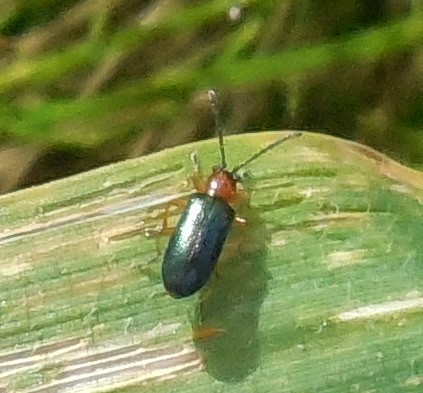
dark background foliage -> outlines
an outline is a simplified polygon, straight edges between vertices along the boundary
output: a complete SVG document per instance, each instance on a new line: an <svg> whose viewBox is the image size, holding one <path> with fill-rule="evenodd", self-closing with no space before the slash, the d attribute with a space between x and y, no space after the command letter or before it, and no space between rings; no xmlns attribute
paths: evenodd
<svg viewBox="0 0 423 393"><path fill-rule="evenodd" d="M237 3L225 0L157 0L153 1L115 0L5 0L0 12L0 193L40 183L110 162L213 136L213 119L209 111L205 91L213 86L221 90L222 109L228 133L276 129L303 129L328 133L370 145L409 165L421 168L423 161L422 70L423 6L420 0L247 0Z"/></svg>

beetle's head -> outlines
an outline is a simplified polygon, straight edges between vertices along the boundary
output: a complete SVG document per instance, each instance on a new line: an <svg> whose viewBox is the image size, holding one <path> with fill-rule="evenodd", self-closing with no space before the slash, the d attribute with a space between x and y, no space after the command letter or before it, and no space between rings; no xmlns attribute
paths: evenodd
<svg viewBox="0 0 423 393"><path fill-rule="evenodd" d="M207 193L209 196L216 197L226 202L230 202L235 197L237 190L237 183L238 179L232 172L224 168L220 167L213 168L213 173L209 177L207 183Z"/></svg>

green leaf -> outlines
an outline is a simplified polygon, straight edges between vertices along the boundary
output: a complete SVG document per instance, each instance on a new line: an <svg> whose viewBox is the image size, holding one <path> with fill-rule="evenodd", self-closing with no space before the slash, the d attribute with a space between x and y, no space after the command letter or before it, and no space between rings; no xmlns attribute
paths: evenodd
<svg viewBox="0 0 423 393"><path fill-rule="evenodd" d="M192 170L189 155L196 150L206 174L220 160L216 140L182 146L0 197L0 386L10 391L39 392L85 391L148 392L355 392L419 392L423 383L422 324L423 228L423 176L362 145L316 134L306 134L271 150L249 165L245 185L251 202L237 212L248 220L246 226L235 226L211 282L200 294L184 300L174 300L164 292L160 277L160 258L157 253L166 247L166 238L146 239L143 229L160 228L166 201L190 194L187 180ZM233 167L286 133L270 132L229 137L226 142L229 167ZM174 222L179 212L171 208L169 222Z"/></svg>

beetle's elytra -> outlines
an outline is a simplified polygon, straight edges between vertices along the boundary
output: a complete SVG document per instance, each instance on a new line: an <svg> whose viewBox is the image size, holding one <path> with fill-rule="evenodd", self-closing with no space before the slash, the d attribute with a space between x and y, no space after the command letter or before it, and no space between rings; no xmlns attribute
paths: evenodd
<svg viewBox="0 0 423 393"><path fill-rule="evenodd" d="M240 178L236 173L242 168L269 150L289 139L302 135L298 132L278 140L261 150L231 171L226 168L226 164L221 123L217 102L217 93L211 89L208 93L212 110L214 114L219 136L219 145L221 153L221 165L213 170L205 185L200 184L198 192L192 195L185 210L179 220L167 246L162 266L162 274L164 285L169 294L176 298L186 297L192 295L204 286L210 278L214 270L233 222L236 217L233 209L230 205L237 199L237 184Z"/></svg>
<svg viewBox="0 0 423 393"><path fill-rule="evenodd" d="M186 209L183 213L174 234L170 240L165 254L162 272L165 288L175 298L188 296L196 292L207 282L211 275L221 252L235 215L234 211L228 204L221 200L205 194L196 193L190 198Z"/></svg>

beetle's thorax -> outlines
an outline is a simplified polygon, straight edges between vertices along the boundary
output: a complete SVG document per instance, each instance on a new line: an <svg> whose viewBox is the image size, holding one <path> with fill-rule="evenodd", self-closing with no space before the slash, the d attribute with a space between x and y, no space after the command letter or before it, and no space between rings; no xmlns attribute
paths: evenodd
<svg viewBox="0 0 423 393"><path fill-rule="evenodd" d="M208 179L207 184L207 191L206 193L210 196L218 198L223 200L227 202L231 201L235 197L237 190L237 182L234 177L233 173L224 168L218 168L213 170L213 172Z"/></svg>

